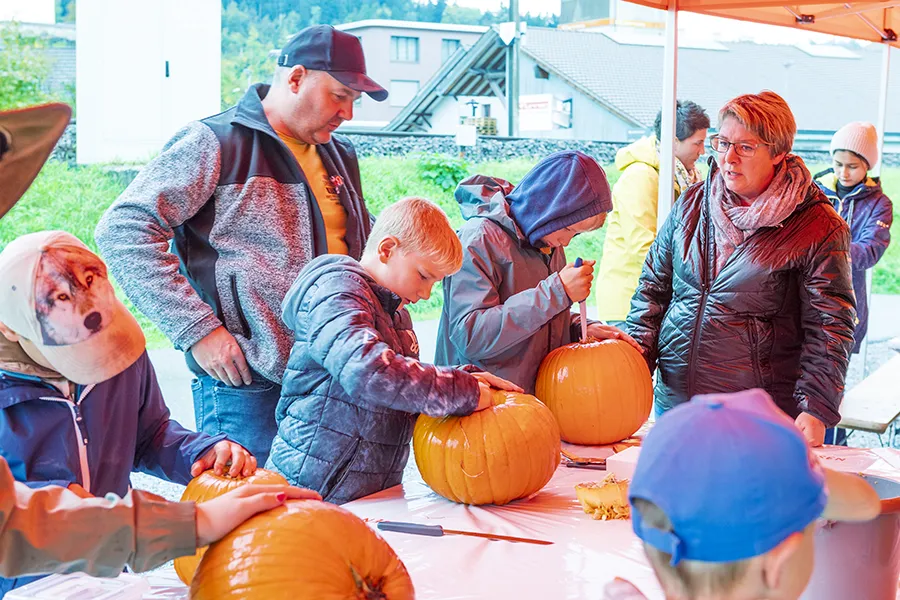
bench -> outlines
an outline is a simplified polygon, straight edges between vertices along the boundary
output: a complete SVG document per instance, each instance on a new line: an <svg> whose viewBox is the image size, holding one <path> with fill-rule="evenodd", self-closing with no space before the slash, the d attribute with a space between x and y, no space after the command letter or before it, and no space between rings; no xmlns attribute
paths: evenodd
<svg viewBox="0 0 900 600"><path fill-rule="evenodd" d="M896 355L857 385L845 393L840 410L842 419L838 427L875 433L881 436L890 428L890 445L893 441L895 430L892 424L900 415L900 355Z"/></svg>

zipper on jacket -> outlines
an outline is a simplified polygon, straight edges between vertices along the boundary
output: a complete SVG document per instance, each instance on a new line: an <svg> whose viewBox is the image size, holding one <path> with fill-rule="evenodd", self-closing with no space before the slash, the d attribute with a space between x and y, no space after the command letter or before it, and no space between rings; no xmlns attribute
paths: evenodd
<svg viewBox="0 0 900 600"><path fill-rule="evenodd" d="M751 355L753 368L757 386L763 389L764 385L762 374L761 363L759 351L759 335L755 318L751 317L749 320L749 328L751 347Z"/></svg>
<svg viewBox="0 0 900 600"><path fill-rule="evenodd" d="M72 416L74 426L77 440L80 469L81 469L82 487L89 493L91 493L91 478L88 457L88 441L87 432L84 425L80 406L87 394L93 389L94 385L89 385L84 387L78 397L74 398L67 396L62 398L58 397L41 397L42 400L65 403L68 407Z"/></svg>
<svg viewBox="0 0 900 600"><path fill-rule="evenodd" d="M704 191L706 211L704 218L706 228L703 255L704 267L701 271L701 296L695 323L695 331L689 359L688 388L688 398L693 397L696 372L696 359L699 348L701 333L702 321L707 302L711 278L710 267L709 244L712 233L710 229L710 202L708 192L709 187L708 182L713 171L710 171Z"/></svg>

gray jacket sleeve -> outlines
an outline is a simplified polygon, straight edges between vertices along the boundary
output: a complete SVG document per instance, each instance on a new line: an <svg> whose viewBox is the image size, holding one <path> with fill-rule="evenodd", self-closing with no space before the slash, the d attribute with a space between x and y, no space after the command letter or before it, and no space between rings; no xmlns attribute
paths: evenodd
<svg viewBox="0 0 900 600"><path fill-rule="evenodd" d="M504 274L501 267L509 262L509 256L496 256L509 246L510 241L488 231L482 237L471 240L464 244L463 263L460 271L444 280L445 298L448 298L449 336L451 342L467 362L480 362L492 358L527 340L560 313L569 309L572 304L566 293L558 273L553 273L537 286L512 295L502 302L499 291Z"/></svg>
<svg viewBox="0 0 900 600"><path fill-rule="evenodd" d="M310 325L305 333L312 358L332 375L351 399L410 413L424 413L430 416L467 415L474 411L479 401L480 389L476 380L472 375L456 368L434 366L398 354L384 341L375 324L374 315L376 309L367 292L369 286L355 273L338 273L318 280L316 289L311 289L308 308Z"/></svg>
<svg viewBox="0 0 900 600"><path fill-rule="evenodd" d="M51 486L36 490L14 481L6 462L0 459L0 575L7 577L54 572L82 571L94 576L113 577L121 573L126 562L136 571L144 571L163 564L174 558L194 553L196 549L196 509L194 503L172 503L150 494L133 491L121 499L116 497L83 499L63 488Z"/></svg>
<svg viewBox="0 0 900 600"><path fill-rule="evenodd" d="M176 228L195 215L213 196L219 179L221 155L218 140L210 128L200 122L193 122L178 132L168 143L160 155L148 164L106 212L96 228L95 237L102 255L114 276L129 298L142 313L148 316L179 349L186 350L222 324L211 307L201 299L184 276L179 273L179 259L168 250Z"/></svg>

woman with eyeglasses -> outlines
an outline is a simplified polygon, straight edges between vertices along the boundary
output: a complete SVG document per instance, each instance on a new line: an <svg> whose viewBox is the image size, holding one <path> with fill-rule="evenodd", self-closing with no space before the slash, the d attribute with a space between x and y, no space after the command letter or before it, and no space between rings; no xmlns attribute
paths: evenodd
<svg viewBox="0 0 900 600"><path fill-rule="evenodd" d="M739 96L725 104L718 115L719 131L709 140L716 159L703 185L691 188L677 202L648 253L627 321L628 331L642 347L651 369L659 368L654 404L658 415L698 394L764 388L795 421L811 445L822 445L826 427L837 425L849 354L853 343L855 304L851 278L849 229L814 183L803 161L790 151L797 128L787 103L773 92Z"/></svg>

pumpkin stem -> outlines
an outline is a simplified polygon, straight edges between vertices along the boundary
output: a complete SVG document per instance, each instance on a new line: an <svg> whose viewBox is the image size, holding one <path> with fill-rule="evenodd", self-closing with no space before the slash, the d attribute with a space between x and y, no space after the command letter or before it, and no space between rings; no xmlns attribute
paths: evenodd
<svg viewBox="0 0 900 600"><path fill-rule="evenodd" d="M361 577L352 564L349 567L357 589L356 600L388 600L387 596L381 591L382 580L374 582L367 578Z"/></svg>

